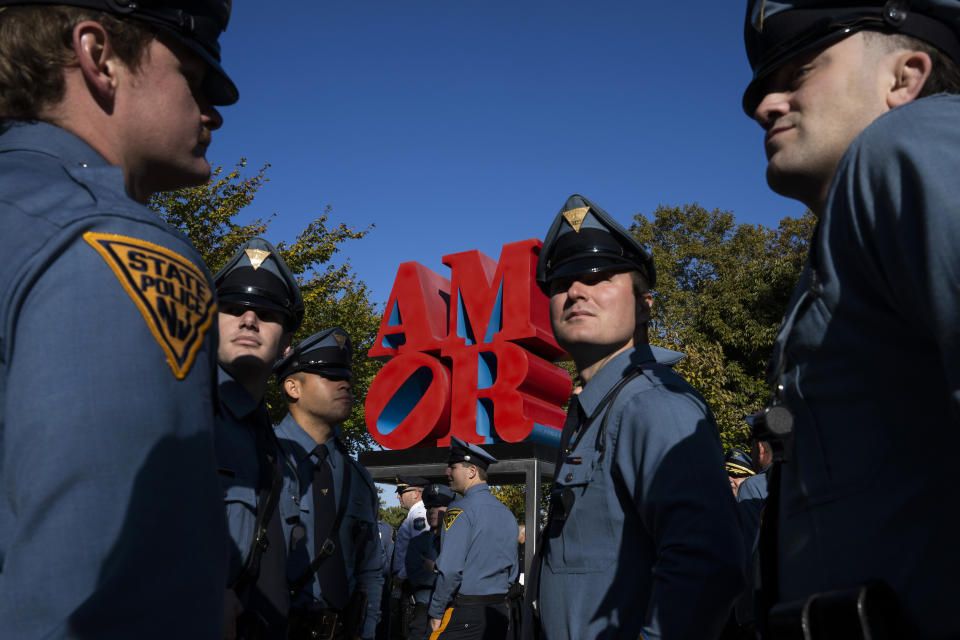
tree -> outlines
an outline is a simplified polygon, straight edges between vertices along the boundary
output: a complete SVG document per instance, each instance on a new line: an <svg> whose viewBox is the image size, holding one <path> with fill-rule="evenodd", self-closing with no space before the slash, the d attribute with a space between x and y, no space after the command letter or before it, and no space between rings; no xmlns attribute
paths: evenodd
<svg viewBox="0 0 960 640"><path fill-rule="evenodd" d="M378 514L378 519L383 521L390 525L394 530L398 529L407 516L408 511L398 506L392 506L390 507L380 507Z"/></svg>
<svg viewBox="0 0 960 640"><path fill-rule="evenodd" d="M357 280L348 263L339 266L329 263L344 242L363 238L373 226L358 230L341 223L334 225L328 221L332 208L327 206L323 213L310 222L291 243L283 241L273 243L299 281L306 308L303 324L293 338L296 342L330 326L340 326L347 330L353 342L352 385L356 401L350 417L343 426L342 439L352 452L370 448L373 442L365 428L362 400L380 364L365 357L379 327L379 312L370 301L366 285ZM211 181L205 185L156 194L149 203L168 223L182 231L192 240L211 272L216 273L248 238L266 234L274 214L268 219L257 218L245 224L234 221L240 211L251 202L266 180L267 164L252 176L241 177L246 161L242 160L226 175L222 167L214 169ZM286 406L278 385L270 385L266 398L271 419L278 423L286 413Z"/></svg>
<svg viewBox="0 0 960 640"><path fill-rule="evenodd" d="M652 249L657 271L657 283L649 333L651 342L685 352L688 357L674 367L704 395L714 412L725 445L744 444L748 429L743 417L763 407L768 399L766 368L778 328L803 265L816 220L809 211L802 218L783 218L775 230L762 225L736 224L732 212L718 210L708 211L695 203L678 207L658 206L651 221L638 212L629 231L641 242Z"/></svg>

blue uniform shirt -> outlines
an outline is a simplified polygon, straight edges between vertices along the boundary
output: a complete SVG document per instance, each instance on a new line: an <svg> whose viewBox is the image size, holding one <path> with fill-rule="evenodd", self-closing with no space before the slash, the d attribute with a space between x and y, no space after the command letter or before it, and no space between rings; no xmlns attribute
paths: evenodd
<svg viewBox="0 0 960 640"><path fill-rule="evenodd" d="M382 571L385 579L389 579L391 569L392 559L394 551L393 528L387 523L383 521L378 521L377 524L378 529L383 562Z"/></svg>
<svg viewBox="0 0 960 640"><path fill-rule="evenodd" d="M508 508L491 493L487 484L481 483L468 489L463 496L452 501L444 515L442 526L441 551L436 563L438 575L429 609L430 618L440 619L456 595L487 595L506 594L517 576L517 543L519 529L515 518Z"/></svg>
<svg viewBox="0 0 960 640"><path fill-rule="evenodd" d="M414 591L414 599L417 604L428 604L435 584L437 574L433 571L426 569L423 565L424 559L436 561L440 548L440 532L427 531L411 539L405 557L407 577Z"/></svg>
<svg viewBox="0 0 960 640"><path fill-rule="evenodd" d="M839 164L807 262L777 340L772 376L782 367L783 400L794 416L795 442L792 460L782 466L779 535L780 598L791 601L818 591L848 586L880 577L893 587L923 637L960 637L960 618L954 611L952 585L960 571L960 558L955 539L960 523L957 502L960 468L948 458L960 448L960 171L960 96L938 96L920 99L881 115L856 138ZM904 466L920 445L932 451L929 462Z"/></svg>
<svg viewBox="0 0 960 640"><path fill-rule="evenodd" d="M740 513L744 531L744 539L747 546L748 562L757 546L763 511L767 495L767 481L766 468L764 471L753 476L746 478L741 484L738 490L737 497L738 508Z"/></svg>
<svg viewBox="0 0 960 640"><path fill-rule="evenodd" d="M717 428L703 399L674 371L655 362L651 349L643 345L623 352L607 362L585 386L577 398L588 421L580 428L583 434L558 471L557 488L574 497L561 528L556 521L547 524L538 603L542 628L548 640L577 640L585 638L675 638L705 638L717 636L743 584L743 545L738 515L723 464ZM612 404L600 405L604 397L623 377L642 364L642 372L624 386ZM609 413L605 435L601 430L605 413Z"/></svg>
<svg viewBox="0 0 960 640"><path fill-rule="evenodd" d="M222 632L226 536L211 433L214 417L216 337L212 283L208 271L188 239L125 194L123 173L74 135L47 123L15 123L0 135L0 350L0 408L0 635L12 638L219 638Z"/></svg>
<svg viewBox="0 0 960 640"><path fill-rule="evenodd" d="M341 505L344 470L351 475L347 506L339 531L339 547L345 558L349 591L362 588L367 596L366 616L359 636L372 639L379 617L380 595L383 585L382 560L377 524L377 494L370 474L355 461L341 452L334 437L324 443L329 452L325 462L331 466L336 504ZM289 550L287 574L291 581L296 580L309 566L315 551L312 483L315 459L311 452L317 444L289 414L275 427L284 459L283 491L279 503L285 538L292 543L296 524L301 523L305 532L304 538ZM293 596L293 607L328 608L320 589L319 579L315 575L304 591Z"/></svg>
<svg viewBox="0 0 960 640"><path fill-rule="evenodd" d="M220 479L223 489L223 498L231 542L229 556L227 586L232 585L237 578L252 548L257 510L257 498L261 475L260 465L262 457L257 450L256 429L272 429L264 402L256 403L243 386L235 380L222 368L218 368L220 412L215 425L215 439Z"/></svg>

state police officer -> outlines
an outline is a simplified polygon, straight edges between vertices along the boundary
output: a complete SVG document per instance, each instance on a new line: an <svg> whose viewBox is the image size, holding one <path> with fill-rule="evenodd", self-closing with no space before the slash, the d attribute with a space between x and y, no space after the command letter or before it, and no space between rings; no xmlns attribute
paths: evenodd
<svg viewBox="0 0 960 640"><path fill-rule="evenodd" d="M211 171L203 155L222 119L213 106L236 102L238 92L221 67L217 38L228 22L229 2L210 0L127 3L110 0L63 0L54 8L46 2L0 1L0 298L0 594L0 636L15 638L62 637L128 638L219 637L222 628L226 541L211 433L214 419L216 334L213 282L197 250L144 205L153 192L203 183Z"/></svg>
<svg viewBox="0 0 960 640"><path fill-rule="evenodd" d="M314 334L295 346L275 367L290 411L276 428L284 458L283 495L280 504L285 534L290 548L287 571L292 601L289 638L353 638L373 639L380 613L383 560L377 525L378 495L369 473L351 457L338 437L340 426L349 416L354 400L350 389L352 348L348 333L338 326Z"/></svg>
<svg viewBox="0 0 960 640"><path fill-rule="evenodd" d="M409 628L414 612L414 604L413 595L407 580L405 561L407 547L411 539L427 530L426 511L422 498L423 489L429 484L428 480L419 476L396 476L396 494L401 507L408 510L407 515L397 530L394 554L392 560L392 588L391 592L392 608L396 613L394 624L394 633L406 638L409 633Z"/></svg>
<svg viewBox="0 0 960 640"><path fill-rule="evenodd" d="M426 640L430 634L428 609L436 579L436 561L440 551L442 518L448 506L455 496L452 490L447 486L436 484L430 484L423 490L423 500L426 510L429 529L414 537L409 543L405 557L405 565L415 604L407 638L411 640Z"/></svg>
<svg viewBox="0 0 960 640"><path fill-rule="evenodd" d="M822 626L843 637L889 633L903 637L960 637L960 619L944 585L952 584L960 570L954 532L960 528L960 510L953 508L960 494L960 470L956 465L928 464L903 474L902 457L919 442L934 443L938 451L956 451L960 445L960 230L957 221L960 157L960 4L957 0L848 1L792 0L777 2L749 0L744 29L746 49L754 75L743 96L743 109L762 127L769 186L779 194L799 200L819 218L805 266L777 338L769 372L771 404L764 420L779 459L768 474L770 490L760 547L764 589L770 604L780 602L777 619L792 617L791 632ZM862 630L839 627L837 617L856 621L863 610L886 614L894 611L877 580L887 584L905 611L905 622L881 616ZM842 604L832 594L830 611L844 613L806 625L799 619L821 599L817 594L849 588Z"/></svg>
<svg viewBox="0 0 960 640"><path fill-rule="evenodd" d="M633 237L596 205L580 195L569 197L549 230L537 264L537 282L550 299L550 316L555 339L572 356L584 385L571 402L563 432L537 587L527 589L539 615L539 636L553 640L592 638L716 638L743 583L741 532L735 506L724 471L716 424L704 400L676 373L657 362L647 342L646 328L652 297L648 288L656 282L653 260Z"/></svg>
<svg viewBox="0 0 960 640"><path fill-rule="evenodd" d="M725 455L725 460L724 467L727 473L734 496L736 496L741 485L747 478L756 475L752 467L752 461L749 455L743 451L737 448L731 448Z"/></svg>
<svg viewBox="0 0 960 640"><path fill-rule="evenodd" d="M508 629L507 592L518 576L517 549L518 525L511 511L491 493L486 481L488 467L498 460L478 446L452 436L446 473L450 481L450 487L463 496L451 502L444 516L440 555L436 561L437 579L428 610L432 632L431 639L503 639Z"/></svg>
<svg viewBox="0 0 960 640"><path fill-rule="evenodd" d="M237 632L243 637L285 638L286 617L289 604L285 575L285 544L277 504L280 499L281 475L280 458L264 397L276 361L289 346L292 336L303 320L304 306L297 282L277 250L266 240L253 238L245 242L215 277L219 304L218 322L220 341L218 350L220 411L215 427L215 442L231 544L227 588L226 634L231 636L236 612L240 614ZM230 612L230 601L236 602L235 612Z"/></svg>

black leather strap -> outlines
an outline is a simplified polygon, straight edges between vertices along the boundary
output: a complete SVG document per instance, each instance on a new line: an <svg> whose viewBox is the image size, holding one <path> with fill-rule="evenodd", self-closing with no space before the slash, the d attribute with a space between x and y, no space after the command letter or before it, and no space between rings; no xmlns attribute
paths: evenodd
<svg viewBox="0 0 960 640"><path fill-rule="evenodd" d="M260 467L260 487L257 497L257 513L254 530L255 534L243 568L232 586L233 590L239 595L252 585L259 575L261 557L270 542L267 536L268 527L279 500L282 486L277 443L267 421L265 426L255 428L256 442L257 449L261 456ZM279 545L282 541L274 541Z"/></svg>

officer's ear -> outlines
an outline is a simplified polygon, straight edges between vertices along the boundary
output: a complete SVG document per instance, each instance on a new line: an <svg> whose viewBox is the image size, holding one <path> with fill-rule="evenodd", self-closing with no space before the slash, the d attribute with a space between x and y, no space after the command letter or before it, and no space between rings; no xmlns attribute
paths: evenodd
<svg viewBox="0 0 960 640"><path fill-rule="evenodd" d="M886 104L891 109L910 102L918 98L932 70L932 62L930 56L925 52L913 50L905 50L898 53L892 61L892 80L890 89L886 96Z"/></svg>
<svg viewBox="0 0 960 640"><path fill-rule="evenodd" d="M294 401L298 400L301 394L301 387L299 381L296 376L296 374L292 374L285 378L282 384L283 391L289 399Z"/></svg>
<svg viewBox="0 0 960 640"><path fill-rule="evenodd" d="M117 87L117 66L123 63L114 55L109 35L103 25L93 20L86 20L75 25L72 32L72 48L80 71L98 103L112 102Z"/></svg>

